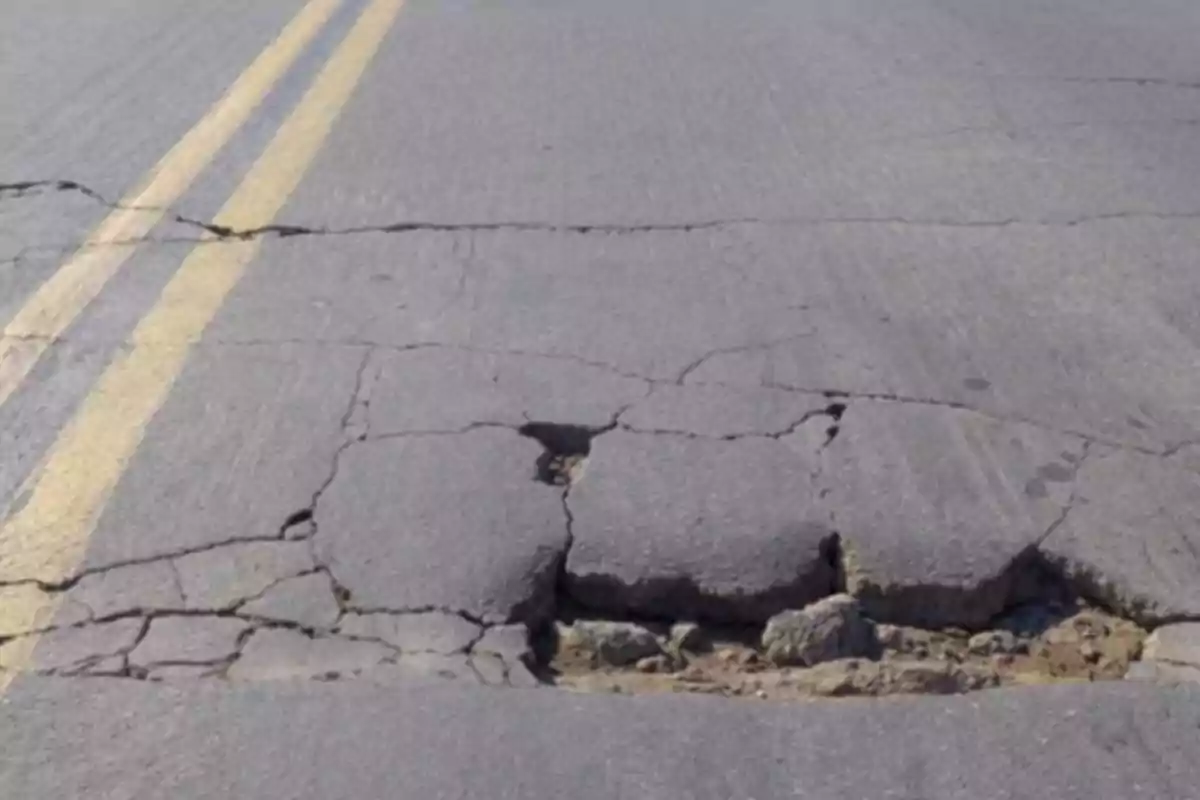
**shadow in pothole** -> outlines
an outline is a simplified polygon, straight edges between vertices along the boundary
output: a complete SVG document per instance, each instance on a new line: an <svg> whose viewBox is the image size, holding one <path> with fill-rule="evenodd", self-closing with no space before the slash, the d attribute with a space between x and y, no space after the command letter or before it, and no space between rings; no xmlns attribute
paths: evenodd
<svg viewBox="0 0 1200 800"><path fill-rule="evenodd" d="M610 428L594 428L580 425L544 422L530 422L517 429L521 435L536 440L545 450L536 463L536 479L544 483L556 486L569 486L581 476L584 463L590 452L592 439Z"/></svg>

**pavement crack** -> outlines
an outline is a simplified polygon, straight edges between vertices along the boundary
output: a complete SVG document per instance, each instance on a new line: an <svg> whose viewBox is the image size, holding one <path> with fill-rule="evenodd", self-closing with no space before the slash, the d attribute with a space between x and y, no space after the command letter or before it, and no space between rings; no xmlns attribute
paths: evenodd
<svg viewBox="0 0 1200 800"><path fill-rule="evenodd" d="M279 538L289 540L308 539L313 535L313 525L314 513L312 507L306 507L291 513L285 520L280 528Z"/></svg>
<svg viewBox="0 0 1200 800"><path fill-rule="evenodd" d="M494 626L494 624L465 609L431 604L418 606L404 607L368 606L348 605L345 611L352 614L365 615L373 614L399 616L411 616L438 613L458 617L467 622L478 627L486 629Z"/></svg>
<svg viewBox="0 0 1200 800"><path fill-rule="evenodd" d="M1041 547L1067 520L1075 506L1075 501L1079 499L1079 476L1092 451L1092 442L1085 440L1079 454L1079 461L1075 462L1070 478L1072 482L1066 504L1063 504L1062 510L1048 526L1033 544L1034 549Z"/></svg>
<svg viewBox="0 0 1200 800"><path fill-rule="evenodd" d="M354 383L347 403L339 422L341 431L348 437L335 449L330 459L330 467L323 481L314 491L308 505L295 511L284 521L279 533L278 539L298 538L309 540L314 563L318 563L314 543L319 531L317 511L320 500L336 479L339 471L342 457L353 445L366 439L369 431L369 420L364 413L363 431L351 434L352 424L364 390L365 377L375 348L366 347L355 373ZM302 535L290 535L291 530L301 525Z"/></svg>
<svg viewBox="0 0 1200 800"><path fill-rule="evenodd" d="M50 193L71 193L80 195L112 211L150 212L163 214L169 219L184 225L200 228L213 233L221 227L211 225L174 213L169 206L162 206L126 203L113 200L102 192L90 186L74 180L66 179L41 179L0 183L0 200L11 199L20 199ZM84 242L85 246L135 244L150 241L160 241L150 237L138 237L129 239L100 242ZM190 241L181 237L178 241Z"/></svg>
<svg viewBox="0 0 1200 800"><path fill-rule="evenodd" d="M830 400L863 401L917 405L948 409L976 414L1001 423L1027 425L1052 433L1073 437L1090 443L1157 457L1164 457L1170 454L1171 449L1155 449L1101 436L1077 429L1057 427L1028 417L998 413L957 401L903 393L851 391L832 388L804 387L783 383L770 381L760 384L763 388L767 388L826 398ZM699 382L692 385L702 385L737 386L722 382Z"/></svg>
<svg viewBox="0 0 1200 800"><path fill-rule="evenodd" d="M152 211L165 211L166 208L140 205L126 205L109 199L99 191L76 181L64 179L42 179L13 182L0 183L0 199L21 198L54 192L77 193L113 210Z"/></svg>
<svg viewBox="0 0 1200 800"><path fill-rule="evenodd" d="M168 559L166 563L170 573L173 585L179 596L184 607L188 606L188 599L181 573L174 559Z"/></svg>
<svg viewBox="0 0 1200 800"><path fill-rule="evenodd" d="M480 421L470 423L459 428L445 429L420 429L397 431L367 436L358 441L369 441L373 442L407 438L446 436L458 436L484 429L502 429L520 432L521 426L509 422L491 421Z"/></svg>
<svg viewBox="0 0 1200 800"><path fill-rule="evenodd" d="M243 607L255 601L260 599L279 586L295 579L321 573L328 574L325 568L318 566L292 574L280 576L272 580L260 590L248 595L239 598L229 606L224 615L240 615Z"/></svg>
<svg viewBox="0 0 1200 800"><path fill-rule="evenodd" d="M1066 83L1101 84L1130 84L1140 86L1150 86L1189 90L1200 90L1200 81L1181 80L1161 77L1137 76L1033 76L1031 80L1050 81Z"/></svg>
<svg viewBox="0 0 1200 800"><path fill-rule="evenodd" d="M684 386L688 377L710 360L718 356L751 352L757 350L766 349L795 341L799 339L808 338L819 334L815 328L804 332L766 341L716 348L708 351L683 367L673 383L677 385Z"/></svg>
<svg viewBox="0 0 1200 800"><path fill-rule="evenodd" d="M620 422L615 426L620 430L639 435L660 436L673 436L682 438L732 442L750 439L764 439L781 440L796 433L804 426L816 419L824 417L829 419L823 446L828 446L840 432L840 423L848 405L843 402L834 402L824 407L806 411L803 415L779 429L721 434L702 433L682 428L644 428Z"/></svg>
<svg viewBox="0 0 1200 800"><path fill-rule="evenodd" d="M50 581L33 578L0 581L0 587L24 584L32 584L49 593L58 593L68 591L84 578L124 568L161 562L228 547L254 543L276 543L280 541L277 535L266 536L258 535L232 538L164 553L120 560L85 568L60 580Z"/></svg>
<svg viewBox="0 0 1200 800"><path fill-rule="evenodd" d="M195 241L244 241L258 238L333 237L372 234L508 232L614 236L665 233L686 233L750 226L775 227L815 227L829 225L866 225L940 228L1071 227L1092 223L1126 219L1200 219L1200 210L1184 211L1149 211L1132 209L1069 217L1038 219L1012 216L968 219L945 217L907 217L900 215L867 215L788 217L731 217L672 222L623 223L522 221L462 222L410 221L340 228L300 225L278 224L245 229L237 229L172 214L173 221L202 229L208 236Z"/></svg>
<svg viewBox="0 0 1200 800"><path fill-rule="evenodd" d="M568 560L576 540L574 528L575 518L570 506L571 484L566 484L561 494L561 502L564 515L565 535L564 544L554 571L553 589L550 595L551 606L546 622L541 626L545 631L536 627L530 629L531 638L538 639L554 628L552 621L561 617L565 609L572 605L571 579L568 567Z"/></svg>

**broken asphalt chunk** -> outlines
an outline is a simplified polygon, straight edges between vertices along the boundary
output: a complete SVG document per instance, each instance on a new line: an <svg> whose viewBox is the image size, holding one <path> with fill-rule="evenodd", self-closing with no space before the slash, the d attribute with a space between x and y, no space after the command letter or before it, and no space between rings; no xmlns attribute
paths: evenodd
<svg viewBox="0 0 1200 800"><path fill-rule="evenodd" d="M846 585L874 620L936 628L953 625L978 627L1001 611L1014 595L1019 578L1042 538L1059 522L1071 503L1075 470L1085 446L1081 440L1018 423L1003 422L971 412L917 405L857 402L846 411L839 436L825 449L821 479L827 506L841 537Z"/></svg>
<svg viewBox="0 0 1200 800"><path fill-rule="evenodd" d="M834 561L835 535L827 526L810 521L815 511L815 454L800 453L769 439L718 441L669 435L640 434L617 430L594 439L585 478L572 488L567 502L573 518L574 543L566 563L567 588L573 600L592 610L634 614L662 619L701 619L730 622L761 622L783 609L801 607L833 591L836 577Z"/></svg>
<svg viewBox="0 0 1200 800"><path fill-rule="evenodd" d="M485 622L531 622L551 616L555 582L568 539L560 492L534 480L534 466L544 451L538 443L507 429L486 428L455 435L413 436L363 442L350 448L343 456L338 474L318 504L316 544L321 560L350 593L358 610L453 609Z"/></svg>
<svg viewBox="0 0 1200 800"><path fill-rule="evenodd" d="M1157 456L1114 450L1088 458L1077 479L1077 498L1070 513L1041 546L1041 551L1086 595L1147 626L1182 619L1200 619L1200 484L1200 475Z"/></svg>

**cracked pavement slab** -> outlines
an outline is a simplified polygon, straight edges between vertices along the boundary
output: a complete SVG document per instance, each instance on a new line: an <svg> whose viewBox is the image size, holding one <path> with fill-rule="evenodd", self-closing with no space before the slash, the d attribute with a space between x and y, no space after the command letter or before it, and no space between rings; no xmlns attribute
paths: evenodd
<svg viewBox="0 0 1200 800"><path fill-rule="evenodd" d="M1178 467L1166 459L1129 452L1111 451L1097 454L1081 467L1077 480L1077 498L1069 515L1047 538L1041 549L1067 574L1085 586L1089 593L1147 625L1200 617L1200 474Z"/></svg>
<svg viewBox="0 0 1200 800"><path fill-rule="evenodd" d="M123 655L135 646L146 630L146 623L143 619L129 618L98 624L63 628L51 631L39 637L35 652L35 669L40 672L67 675L81 673L103 663L112 656ZM0 670L11 667L6 656L6 650L15 649L15 641L0 646Z"/></svg>
<svg viewBox="0 0 1200 800"><path fill-rule="evenodd" d="M587 607L654 617L685 617L699 615L721 621L755 621L831 592L836 578L833 549L835 534L817 515L817 490L812 478L817 456L768 439L712 441L669 434L656 435L614 431L594 439L583 478L571 490L566 502L572 519L573 543L565 564L570 596Z"/></svg>
<svg viewBox="0 0 1200 800"><path fill-rule="evenodd" d="M255 630L241 649L239 657L225 672L228 679L234 681L260 680L333 679L362 673L394 659L396 652L380 643L332 638L314 638L293 630L264 628Z"/></svg>
<svg viewBox="0 0 1200 800"><path fill-rule="evenodd" d="M378 349L367 368L372 377L367 425L371 437L427 431L454 431L485 423L518 427L530 421L565 422L585 427L600 428L611 425L620 411L647 395L647 382L622 376L600 367L569 360L539 358L433 347L399 352Z"/></svg>
<svg viewBox="0 0 1200 800"><path fill-rule="evenodd" d="M151 669L157 666L178 665L217 664L234 658L240 650L240 638L250 628L246 621L230 618L212 617L208 618L180 616L152 619L146 632L129 654L129 663L143 669Z"/></svg>
<svg viewBox="0 0 1200 800"><path fill-rule="evenodd" d="M1014 600L1015 565L1031 554L1071 504L1073 480L1086 443L1029 426L1004 423L974 413L950 409L868 402L851 404L840 422L840 433L821 454L823 501L842 540L848 589L864 601L871 615L881 620L928 626L978 626Z"/></svg>
<svg viewBox="0 0 1200 800"><path fill-rule="evenodd" d="M555 580L568 540L566 520L558 492L534 480L536 463L544 451L536 442L506 428L483 428L450 435L413 435L364 441L348 448L340 458L335 478L317 502L315 543L319 559L349 594L347 606L362 611L454 609L486 622L533 622L551 615Z"/></svg>
<svg viewBox="0 0 1200 800"><path fill-rule="evenodd" d="M404 653L413 652L429 652L442 655L447 655L468 651L481 636L480 627L459 615L437 611L398 614L388 613L348 613L338 622L337 633L348 638L376 639Z"/></svg>
<svg viewBox="0 0 1200 800"><path fill-rule="evenodd" d="M122 616L141 611L181 609L186 606L180 575L173 564L167 561L157 561L85 575L63 594L63 604L54 618L54 624L64 626Z"/></svg>
<svg viewBox="0 0 1200 800"><path fill-rule="evenodd" d="M199 550L229 541L278 539L289 517L311 505L314 494L328 477L333 459L345 438L344 421L364 355L362 350L316 349L285 345L241 348L198 347L163 410L155 418L90 540L85 567L94 568ZM170 507L170 524L164 524L164 507ZM54 580L64 576L29 576Z"/></svg>

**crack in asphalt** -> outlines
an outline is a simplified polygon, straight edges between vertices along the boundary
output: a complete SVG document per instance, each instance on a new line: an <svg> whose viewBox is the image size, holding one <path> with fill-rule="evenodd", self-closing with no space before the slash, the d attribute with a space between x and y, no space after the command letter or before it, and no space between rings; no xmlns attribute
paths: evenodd
<svg viewBox="0 0 1200 800"><path fill-rule="evenodd" d="M1074 464L1071 474L1072 487L1067 501L1057 517L1034 543L1034 548L1038 549L1063 525L1074 508L1078 497L1078 479L1092 451L1092 442L1084 440L1078 461Z"/></svg>
<svg viewBox="0 0 1200 800"><path fill-rule="evenodd" d="M1189 81L1159 77L1137 76L1031 76L1028 80L1050 81L1067 83L1108 84L1132 84L1140 86L1152 86L1190 90L1200 90L1200 81Z"/></svg>
<svg viewBox="0 0 1200 800"><path fill-rule="evenodd" d="M523 426L519 424L499 421L483 421L481 422L473 422L459 428L443 429L415 429L367 435L351 443L356 444L363 442L374 442L408 438L464 435L475 431L489 429L503 429L518 433Z"/></svg>
<svg viewBox="0 0 1200 800"><path fill-rule="evenodd" d="M177 242L210 242L214 240L247 240L261 237L342 236L368 233L455 232L534 232L572 234L623 235L662 233L682 233L742 226L802 227L846 224L911 226L916 227L989 228L1017 226L1070 227L1091 223L1125 219L1200 219L1200 211L1162 212L1128 210L1050 219L1027 219L1013 216L998 218L962 219L892 215L800 216L790 217L744 216L666 222L651 221L628 223L523 221L519 220L484 222L447 222L414 220L338 228L284 223L241 229L195 219L163 207L125 205L111 200L98 190L73 180L46 179L0 183L0 199L17 199L47 191L77 193L113 210L148 211L165 214L170 221L201 230L206 236L193 238L148 236L103 243L85 243L94 247ZM1173 86L1180 88L1200 88L1200 83L1188 83L1149 78L1067 79L1058 80L1081 82L1118 82Z"/></svg>
<svg viewBox="0 0 1200 800"><path fill-rule="evenodd" d="M327 569L320 565L296 573L278 577L271 581L259 591L239 598L227 608L233 615L241 615L243 607L262 598L270 592L286 582L299 578L319 574L329 575ZM264 619L277 619L268 617L260 617L256 615L250 615L245 618ZM336 601L336 591L334 595Z"/></svg>
<svg viewBox="0 0 1200 800"><path fill-rule="evenodd" d="M399 616L410 616L437 613L458 617L478 627L488 629L502 623L490 622L464 609L434 604L407 607L365 606L347 605L346 613L365 615L373 614Z"/></svg>
<svg viewBox="0 0 1200 800"><path fill-rule="evenodd" d="M222 228L173 212L169 206L131 205L112 200L99 190L80 182L68 179L38 179L32 180L0 183L0 200L21 199L31 196L39 196L45 193L72 193L81 195L111 210L163 213L172 221L213 233ZM127 245L147 242L192 241L184 237L167 240L148 236L102 243L90 243L91 246L104 245Z"/></svg>
<svg viewBox="0 0 1200 800"><path fill-rule="evenodd" d="M1173 445L1159 450L1105 437L1071 428L1061 428L1026 417L1001 414L958 401L948 400L931 397L890 392L867 392L801 386L770 381L761 383L761 387L849 402L862 401L917 405L948 409L977 414L1000 423L1028 425L1046 432L1073 437L1091 443L1157 457L1165 457L1187 445ZM737 387L741 385L717 381L711 382L704 381L687 385L711 385Z"/></svg>
<svg viewBox="0 0 1200 800"><path fill-rule="evenodd" d="M756 351L769 348L818 335L819 331L815 329L762 342L749 343L715 348L706 352L686 365L672 383L681 386L685 385L688 377L710 360L721 355L729 355Z"/></svg>
<svg viewBox="0 0 1200 800"><path fill-rule="evenodd" d="M1174 220L1200 218L1200 211L1163 212L1128 210L1046 219L1030 219L1013 216L996 218L960 219L941 217L908 217L897 215L796 216L789 217L746 216L671 222L646 222L624 223L524 221L463 222L408 221L337 228L282 224L245 229L236 229L183 218L179 222L199 226L220 239L244 240L273 235L279 238L359 235L371 233L400 234L418 232L519 232L588 235L628 235L662 233L684 233L744 226L787 227L813 227L827 225L891 225L938 228L1071 227L1099 222L1130 219Z"/></svg>
<svg viewBox="0 0 1200 800"><path fill-rule="evenodd" d="M340 430L346 438L335 450L331 457L329 470L320 485L315 489L307 506L293 511L281 526L277 539L301 538L309 542L309 551L314 564L326 571L335 587L335 591L343 586L329 568L319 557L315 545L319 530L317 510L321 498L337 478L342 457L354 444L365 440L369 432L369 418L364 417L363 432L351 435L352 426L364 389L366 373L374 352L374 348L366 347L356 371L350 397L339 421ZM289 531L299 525L307 526L307 530L303 536L289 538ZM344 606L339 596L339 607Z"/></svg>
<svg viewBox="0 0 1200 800"><path fill-rule="evenodd" d="M133 205L125 205L111 200L97 190L76 181L63 179L39 179L22 181L0 183L0 200L9 199L19 199L29 196L39 196L44 193L51 192L78 193L102 205L115 210L150 211L166 211L164 207Z"/></svg>
<svg viewBox="0 0 1200 800"><path fill-rule="evenodd" d="M801 416L778 430L768 431L755 431L716 435L683 429L665 428L643 428L625 423L618 423L617 429L637 435L666 436L674 436L690 439L701 439L732 442L749 439L765 439L780 440L798 432L800 428L815 419L822 417L828 418L831 422L827 430L827 438L823 446L827 446L837 435L840 430L840 422L847 408L846 403L832 403L826 407L807 411ZM598 435L608 431L599 431Z"/></svg>
<svg viewBox="0 0 1200 800"><path fill-rule="evenodd" d="M120 569L162 562L228 547L257 543L277 543L284 540L278 535L247 535L183 548L169 552L118 560L112 562L85 568L67 577L57 581L47 581L35 578L25 578L0 581L0 588L22 585L34 585L48 594L66 592L78 584L83 578L109 572Z"/></svg>

